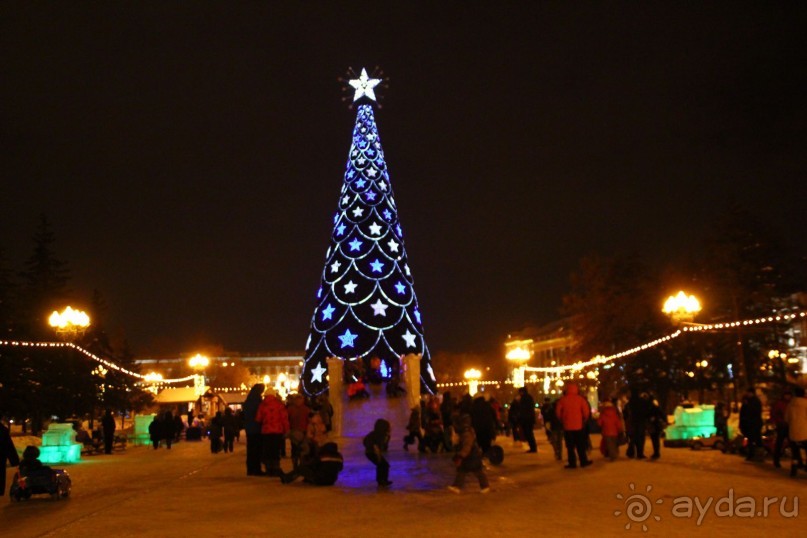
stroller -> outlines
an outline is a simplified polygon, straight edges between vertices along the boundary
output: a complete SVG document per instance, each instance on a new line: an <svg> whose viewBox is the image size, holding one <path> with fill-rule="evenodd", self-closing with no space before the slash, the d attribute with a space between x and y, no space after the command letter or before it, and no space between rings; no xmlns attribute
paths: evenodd
<svg viewBox="0 0 807 538"><path fill-rule="evenodd" d="M18 501L29 498L36 494L47 494L56 500L70 496L72 483L68 473L62 469L55 469L42 465L38 458L40 451L36 446L28 446L23 453L23 459L14 475L9 492L10 499Z"/></svg>

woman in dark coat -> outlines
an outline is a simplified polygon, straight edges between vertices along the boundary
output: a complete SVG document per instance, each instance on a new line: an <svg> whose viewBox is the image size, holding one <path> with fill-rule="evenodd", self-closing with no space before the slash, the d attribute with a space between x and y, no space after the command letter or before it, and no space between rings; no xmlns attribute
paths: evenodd
<svg viewBox="0 0 807 538"><path fill-rule="evenodd" d="M746 460L752 460L755 456L756 449L762 447L762 443L761 432L763 424L762 413L762 405L753 388L749 388L743 398L740 410L739 423L739 427L742 434L748 439Z"/></svg>
<svg viewBox="0 0 807 538"><path fill-rule="evenodd" d="M231 408L227 407L221 421L224 439L223 449L225 453L228 452L232 453L235 439L239 428L238 421Z"/></svg>
<svg viewBox="0 0 807 538"><path fill-rule="evenodd" d="M244 423L244 429L247 437L246 464L248 476L256 476L264 474L261 468L261 457L262 453L261 438L261 425L254 420L258 409L263 399L264 384L257 384L253 386L244 402L242 407Z"/></svg>
<svg viewBox="0 0 807 538"><path fill-rule="evenodd" d="M173 418L171 411L166 411L160 424L161 430L161 437L165 440L167 449L170 450L175 437L175 426Z"/></svg>
<svg viewBox="0 0 807 538"><path fill-rule="evenodd" d="M491 448L492 442L495 438L496 434L496 423L495 412L485 398L480 396L474 399L471 408L471 415L472 425L475 432L477 442L483 454L487 454Z"/></svg>
<svg viewBox="0 0 807 538"><path fill-rule="evenodd" d="M155 450L159 448L163 433L162 432L162 417L160 414L156 414L150 424L148 429L151 441Z"/></svg>
<svg viewBox="0 0 807 538"><path fill-rule="evenodd" d="M0 496L5 495L6 469L7 460L12 467L19 465L19 457L11 438L9 430L4 424L0 423Z"/></svg>

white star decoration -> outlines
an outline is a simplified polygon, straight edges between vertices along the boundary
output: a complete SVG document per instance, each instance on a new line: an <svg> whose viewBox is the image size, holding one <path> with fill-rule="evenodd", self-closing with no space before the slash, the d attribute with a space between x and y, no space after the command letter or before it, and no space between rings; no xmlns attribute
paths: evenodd
<svg viewBox="0 0 807 538"><path fill-rule="evenodd" d="M357 287L357 283L356 285L351 279L345 286L345 293L354 293Z"/></svg>
<svg viewBox="0 0 807 538"><path fill-rule="evenodd" d="M416 335L413 334L407 329L406 333L402 336L406 343L407 347L416 347Z"/></svg>
<svg viewBox="0 0 807 538"><path fill-rule="evenodd" d="M375 222L369 227L369 228L372 235L380 235L381 231L381 226Z"/></svg>
<svg viewBox="0 0 807 538"><path fill-rule="evenodd" d="M374 312L374 316L386 316L385 312L389 305L383 304L379 298L376 303L371 305Z"/></svg>
<svg viewBox="0 0 807 538"><path fill-rule="evenodd" d="M394 240L390 240L387 244L391 251L396 252L398 252L398 247L399 245Z"/></svg>
<svg viewBox="0 0 807 538"><path fill-rule="evenodd" d="M331 271L334 272L338 272L339 269L341 265L339 261L337 260L332 263L331 265Z"/></svg>
<svg viewBox="0 0 807 538"><path fill-rule="evenodd" d="M318 363L315 368L311 369L312 378L312 382L318 382L322 383L322 375L327 371L322 365Z"/></svg>
<svg viewBox="0 0 807 538"><path fill-rule="evenodd" d="M363 68L358 79L353 79L349 81L349 85L355 89L354 97L353 100L354 102L366 95L370 99L375 101L376 97L374 93L374 89L381 81L381 79L369 79L365 68Z"/></svg>

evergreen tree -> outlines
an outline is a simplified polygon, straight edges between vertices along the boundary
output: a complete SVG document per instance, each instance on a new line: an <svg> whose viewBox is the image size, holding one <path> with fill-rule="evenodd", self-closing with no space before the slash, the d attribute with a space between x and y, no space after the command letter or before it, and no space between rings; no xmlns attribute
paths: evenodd
<svg viewBox="0 0 807 538"><path fill-rule="evenodd" d="M14 418L19 418L25 416L21 403L21 397L19 390L20 383L23 377L23 367L20 350L3 345L0 349L0 410ZM8 265L4 252L0 249L0 339L11 339L15 337L14 327L17 316L15 309L14 296L16 288L12 272Z"/></svg>
<svg viewBox="0 0 807 538"><path fill-rule="evenodd" d="M362 70L361 78L349 82L356 90L354 101L358 107L348 162L334 223L306 349L302 380L303 390L311 396L328 390L326 358L361 359L367 369L379 360L381 378L388 379L397 375L401 356L412 353L421 354L421 390L432 393L436 387L429 351L423 336L422 320L413 286L413 280L404 245L403 233L373 112L374 88L381 80L367 78L366 70Z"/></svg>
<svg viewBox="0 0 807 538"><path fill-rule="evenodd" d="M13 278L13 272L10 268L4 250L0 247L0 338L8 338L13 334L13 330L15 317L14 306L14 297L16 289L16 284Z"/></svg>
<svg viewBox="0 0 807 538"><path fill-rule="evenodd" d="M137 378L111 369L107 374L105 380L105 389L103 397L104 406L117 411L123 412L130 410L138 412L152 404L153 398L151 393L143 389ZM130 350L128 342L124 341L120 351L115 356L115 363L130 371L139 372L139 367L135 362L135 358Z"/></svg>
<svg viewBox="0 0 807 538"><path fill-rule="evenodd" d="M577 342L574 354L584 361L598 355L610 355L654 339L667 332L666 320L659 310L657 294L659 287L656 276L636 258L618 259L592 256L582 259L579 268L571 277L571 290L564 298L563 313L571 318L572 326ZM613 396L627 385L645 390L654 390L663 405L673 385L672 373L679 369L671 349L658 346L643 351L601 370L599 381L604 398Z"/></svg>
<svg viewBox="0 0 807 538"><path fill-rule="evenodd" d="M48 315L55 309L63 307L69 296L68 288L69 274L67 263L59 259L54 252L55 235L46 216L41 214L38 226L33 237L34 245L33 251L20 275L22 279L18 314L19 324L19 337L28 340L43 341L52 340L54 336L47 322ZM68 349L26 348L14 354L18 356L20 374L14 385L16 407L31 418L33 433L39 433L44 418L54 414L64 417L72 413L70 400L73 396L70 380L75 378L73 373L75 360Z"/></svg>
<svg viewBox="0 0 807 538"><path fill-rule="evenodd" d="M780 311L789 294L803 290L804 274L798 262L775 232L748 210L733 206L723 214L705 245L709 255L704 257L699 273L707 294L706 308L712 321L727 321L756 318ZM742 384L734 390L756 385L761 376L779 378L774 380L784 383L784 371L775 367L781 363L771 364L767 351L782 347L783 328L773 323L751 328L739 327L734 331L721 333L712 338L710 342L723 357L730 357L735 382Z"/></svg>
<svg viewBox="0 0 807 538"><path fill-rule="evenodd" d="M34 238L34 250L25 263L25 270L21 273L22 281L22 297L20 314L25 324L24 330L28 338L44 339L48 334L47 317L54 309L63 307L69 297L68 284L70 275L67 263L58 258L53 249L55 234L47 217L42 214Z"/></svg>

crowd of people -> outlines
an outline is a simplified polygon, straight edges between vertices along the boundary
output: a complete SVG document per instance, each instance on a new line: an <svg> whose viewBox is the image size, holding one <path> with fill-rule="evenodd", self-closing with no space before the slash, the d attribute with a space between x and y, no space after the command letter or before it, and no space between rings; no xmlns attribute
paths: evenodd
<svg viewBox="0 0 807 538"><path fill-rule="evenodd" d="M596 420L589 403L570 382L557 399L545 398L540 408L525 387L519 388L510 404L502 406L496 399L466 394L456 399L450 392L422 398L419 405L412 409L403 439L403 450L415 445L419 452L451 453L457 474L448 489L459 494L469 473L475 476L483 493L490 490L483 459L500 464L504 452L494 442L498 435L512 435L515 447L526 442L528 454L537 452L534 428L541 423L556 460L563 460L563 444L566 449L566 469L584 468L592 464L591 432L594 428L601 433L600 452L605 460L613 461L620 457L620 448L625 445L627 458L645 459L645 438L650 437L651 460L661 457L661 441L668 417L650 393L633 390L625 402L617 399L601 402ZM271 387L255 384L237 413L229 408L216 412L207 424L200 415L186 425L180 416L168 411L156 415L148 429L154 450L164 445L168 450L185 430L199 429L207 433L212 453L232 452L242 429L246 432L246 475L251 476L274 476L286 484L302 478L305 482L318 485L334 485L345 462L336 443L328 439L334 410L325 394L311 400L294 393L284 402ZM747 459L753 460L764 446L772 453L774 466L780 467L783 453L789 449L792 455L791 475L806 467L801 452L807 449L807 401L803 387L785 391L770 407L770 432L764 432L763 405L753 389L745 392L739 411L739 428ZM380 417L363 440L366 458L375 466L378 487L390 487L390 464L386 457L392 433L390 422ZM19 464L8 430L0 423L0 463ZM728 445L730 408L719 402L715 407L714 427ZM101 422L105 450L109 454L115 430L115 419L108 409ZM287 438L290 444L292 471L283 472L280 462L285 455Z"/></svg>
<svg viewBox="0 0 807 538"><path fill-rule="evenodd" d="M765 422L763 418L763 406L754 389L748 389L744 395L739 412L739 426L741 437L746 444L742 448L748 461L755 461L760 453L770 451L774 467L781 468L781 459L786 450L790 451L792 460L790 470L791 476L796 476L799 469L805 470L805 460L803 454L807 449L807 400L804 388L797 386L791 389L784 390L781 395L770 407L769 430L765 431ZM727 426L730 410L724 405L717 405L715 409L715 427L727 446L734 441L729 439Z"/></svg>
<svg viewBox="0 0 807 538"><path fill-rule="evenodd" d="M287 402L283 402L272 387L256 384L252 388L243 405L244 428L247 437L246 472L248 476L279 476L284 483L292 482L299 477L311 482L320 484L337 480L333 473L338 466L341 471L341 456L335 443L327 443L327 434L331 429L333 409L326 395L308 401L300 394L291 395ZM287 437L290 441L293 471L284 474L279 463L285 449Z"/></svg>
<svg viewBox="0 0 807 538"><path fill-rule="evenodd" d="M663 434L668 424L667 415L651 393L633 390L625 401L615 398L600 403L596 419L587 399L580 395L578 387L571 382L557 399L545 398L540 408L525 387L519 388L510 404L503 406L494 398L465 394L458 399L449 392L422 398L419 406L412 409L403 439L403 449L407 452L412 445L420 452L453 453L458 473L450 490L459 491L468 473L475 474L483 491L489 487L484 473L483 458L499 464L504 453L493 443L498 435L511 435L516 446L526 442L528 454L538 452L534 431L538 423L543 425L547 441L557 460L562 460L565 444L567 469L583 468L592 464L591 432L595 429L601 433L599 450L605 460L614 461L620 457L621 447L625 447L625 457L639 459L660 459ZM277 476L286 484L302 477L308 482L332 485L343 465L343 459L335 443L328 441L333 410L326 395L311 400L299 395L291 395L285 403L269 388L257 383L251 390L239 414L227 409L210 420L211 452L232 451L233 441L243 427L247 435L246 469L249 476ZM769 448L775 466L780 468L782 452L789 449L793 454L792 474L805 465L800 451L807 449L807 401L801 388L786 391L771 407L770 418L775 439ZM744 395L739 412L739 430L746 444L746 457L751 460L763 445L762 403L752 389ZM389 487L389 463L385 457L391 434L390 422L380 418L364 440L366 457L376 466L378 486ZM163 440L170 449L170 440L176 433L176 418L167 413L154 419L155 432L151 435L156 449ZM715 430L729 442L729 408L720 402L715 407ZM291 448L292 472L284 473L280 467L281 457L285 456L286 438ZM645 446L648 436L653 453L645 455Z"/></svg>

